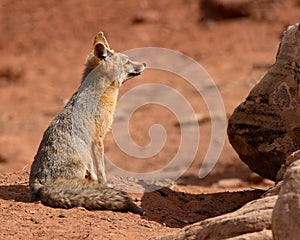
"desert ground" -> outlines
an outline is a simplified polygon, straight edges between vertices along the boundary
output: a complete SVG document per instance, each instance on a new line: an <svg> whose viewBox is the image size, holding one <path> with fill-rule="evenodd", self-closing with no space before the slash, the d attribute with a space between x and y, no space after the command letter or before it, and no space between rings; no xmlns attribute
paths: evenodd
<svg viewBox="0 0 300 240"><path fill-rule="evenodd" d="M65 209L55 209L28 200L28 181L31 164L45 130L56 115L79 86L86 57L90 50L94 35L101 30L105 33L112 48L121 52L135 48L156 47L178 51L191 58L201 65L210 76L221 95L227 116L231 114L236 106L244 100L250 90L275 61L277 49L283 32L288 26L298 22L300 6L296 1L280 1L274 8L265 10L259 15L215 20L206 18L203 10L199 6L201 1L193 0L130 1L79 0L59 1L17 1L3 0L0 4L0 94L1 98L0 111L0 210L1 214L0 227L0 239L146 239L176 231L182 227L195 222L236 210L247 202L259 197L263 192L273 185L272 181L263 178L253 173L239 158L226 139L216 164L206 177L199 179L198 174L203 160L210 146L212 121L199 121L199 129L193 133L201 135L197 152L186 172L173 182L152 192L138 193L128 193L133 200L147 212L146 216L108 211L89 211L81 208ZM134 142L145 147L150 141L149 130L153 124L161 124L165 129L167 136L165 145L159 153L144 160L127 154L120 150L111 132L106 136L105 144L107 157L120 168L137 173L146 173L163 168L174 156L180 146L181 130L176 123L177 119L172 111L158 104L146 104L133 113L128 128ZM124 84L120 90L120 97L133 88L148 83L164 84L177 90L191 105L198 115L206 115L209 111L204 100L187 81L172 73L149 68L140 76ZM161 94L157 99L167 97ZM174 98L175 106L178 99Z"/></svg>

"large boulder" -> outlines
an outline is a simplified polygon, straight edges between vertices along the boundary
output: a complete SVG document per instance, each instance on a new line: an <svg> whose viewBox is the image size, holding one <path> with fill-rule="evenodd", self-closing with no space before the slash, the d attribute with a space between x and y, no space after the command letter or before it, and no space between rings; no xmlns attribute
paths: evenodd
<svg viewBox="0 0 300 240"><path fill-rule="evenodd" d="M239 105L231 116L228 123L228 135L230 143L238 154L242 161L248 165L250 169L262 176L275 181L277 173L281 166L289 155L300 148L300 110L299 106L300 102L300 74L299 70L300 62L300 31L299 24L290 27L285 31L277 53L276 62L267 73L251 91L245 101Z"/></svg>

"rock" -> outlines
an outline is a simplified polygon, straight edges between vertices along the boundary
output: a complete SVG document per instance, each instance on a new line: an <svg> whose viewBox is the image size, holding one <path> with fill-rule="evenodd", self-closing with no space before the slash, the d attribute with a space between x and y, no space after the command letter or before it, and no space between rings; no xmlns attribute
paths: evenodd
<svg viewBox="0 0 300 240"><path fill-rule="evenodd" d="M0 163L6 163L7 161L7 159L3 156L0 154Z"/></svg>
<svg viewBox="0 0 300 240"><path fill-rule="evenodd" d="M239 236L231 238L227 238L226 240L271 240L273 239L272 235L272 231L267 229L265 229L259 232L249 233L243 234Z"/></svg>
<svg viewBox="0 0 300 240"><path fill-rule="evenodd" d="M300 77L299 71L300 61L300 36L299 23L285 31L277 53L276 62L258 84L253 88L244 102L239 105L229 119L227 131L230 143L238 154L242 161L246 163L253 171L264 177L275 181L277 173L281 166L289 155L300 148L300 124L299 120L300 116L299 106L300 102L300 93L299 89Z"/></svg>
<svg viewBox="0 0 300 240"><path fill-rule="evenodd" d="M264 181L264 178L257 174L252 172L247 178L247 181L254 184L258 184Z"/></svg>
<svg viewBox="0 0 300 240"><path fill-rule="evenodd" d="M270 14L275 6L281 2L278 0L274 1L266 0L200 0L200 8L202 11L204 16L203 18L207 20L208 19L218 20L230 18L245 17L252 17L256 19L264 19L262 18L270 19Z"/></svg>
<svg viewBox="0 0 300 240"><path fill-rule="evenodd" d="M146 11L139 12L135 15L133 16L132 21L133 24L137 24L149 22L155 22L153 23L159 22L159 13L157 11L151 10L144 10Z"/></svg>
<svg viewBox="0 0 300 240"><path fill-rule="evenodd" d="M261 236L261 239L273 239L267 236L270 236L271 224L271 217L273 208L277 199L277 196L270 196L249 202L237 211L208 219L199 222L185 227L179 231L174 233L154 238L152 240L172 240L170 239L183 240L220 239L232 238L237 239L243 239L245 238L233 238L245 234L253 234L253 236ZM244 239L258 239L260 238L252 238L248 237Z"/></svg>
<svg viewBox="0 0 300 240"><path fill-rule="evenodd" d="M272 187L267 191L262 195L266 197L267 196L273 196L278 195L283 181L278 182L274 187Z"/></svg>
<svg viewBox="0 0 300 240"><path fill-rule="evenodd" d="M201 3L201 8L204 13L206 18L218 19L229 18L238 17L249 16L251 15L250 8L252 0L230 0L232 1L224 0L202 0Z"/></svg>
<svg viewBox="0 0 300 240"><path fill-rule="evenodd" d="M226 188L235 187L241 186L243 185L243 181L241 179L237 178L231 178L227 179L222 179L217 182L217 185L220 187Z"/></svg>
<svg viewBox="0 0 300 240"><path fill-rule="evenodd" d="M277 174L276 178L276 182L282 181L285 173L287 169L290 165L292 163L300 159L300 150L293 152L286 160L284 164L282 165Z"/></svg>
<svg viewBox="0 0 300 240"><path fill-rule="evenodd" d="M291 240L295 239L299 239L300 233L300 158L298 154L298 160L290 164L285 173L282 185L280 189L278 199L275 205L272 216L272 230L274 239L287 239Z"/></svg>

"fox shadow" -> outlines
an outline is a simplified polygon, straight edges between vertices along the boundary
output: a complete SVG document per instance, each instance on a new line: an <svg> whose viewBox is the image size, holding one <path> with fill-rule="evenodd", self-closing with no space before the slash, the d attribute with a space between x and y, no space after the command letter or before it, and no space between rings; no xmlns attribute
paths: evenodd
<svg viewBox="0 0 300 240"><path fill-rule="evenodd" d="M145 219L158 222L159 223L174 228L181 228L187 225L220 215L235 211L247 203L260 197L265 191L261 190L248 190L236 192L224 192L205 194L190 194L182 192L178 192L166 187L155 191L144 193L142 200L142 207L146 212Z"/></svg>
<svg viewBox="0 0 300 240"><path fill-rule="evenodd" d="M8 200L18 202L30 202L28 192L29 194L29 187L28 185L18 184L15 184L11 185L0 185L0 198L4 200Z"/></svg>

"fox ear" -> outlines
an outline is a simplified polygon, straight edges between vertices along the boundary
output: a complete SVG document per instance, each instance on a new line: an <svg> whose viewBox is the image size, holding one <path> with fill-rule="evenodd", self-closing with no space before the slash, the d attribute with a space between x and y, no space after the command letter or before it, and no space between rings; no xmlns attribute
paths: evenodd
<svg viewBox="0 0 300 240"><path fill-rule="evenodd" d="M101 43L97 43L94 48L94 55L101 60L105 59L107 56L107 50L105 46Z"/></svg>

